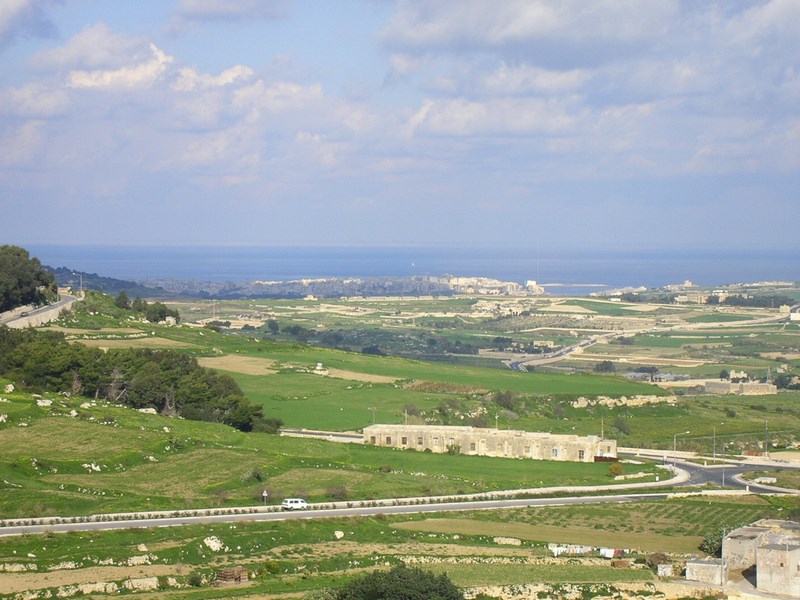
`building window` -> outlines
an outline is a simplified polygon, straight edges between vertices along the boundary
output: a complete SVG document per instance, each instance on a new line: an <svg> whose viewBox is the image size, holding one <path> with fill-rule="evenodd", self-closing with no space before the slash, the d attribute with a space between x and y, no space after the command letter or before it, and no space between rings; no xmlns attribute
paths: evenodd
<svg viewBox="0 0 800 600"><path fill-rule="evenodd" d="M439 440L438 436L434 436L433 439L433 444L434 446L438 446L439 444Z"/></svg>
<svg viewBox="0 0 800 600"><path fill-rule="evenodd" d="M402 437L401 440L402 445L408 445L408 438L406 437Z"/></svg>
<svg viewBox="0 0 800 600"><path fill-rule="evenodd" d="M585 451L583 450L579 450L578 453L579 460L583 460L585 457Z"/></svg>
<svg viewBox="0 0 800 600"><path fill-rule="evenodd" d="M525 454L529 454L530 452L530 446L525 446L524 448L524 452Z"/></svg>
<svg viewBox="0 0 800 600"><path fill-rule="evenodd" d="M422 446L424 442L423 441L423 437L418 437L417 440L417 445Z"/></svg>
<svg viewBox="0 0 800 600"><path fill-rule="evenodd" d="M391 436L387 436L386 439L386 443L387 445L391 445L392 444L392 440Z"/></svg>
<svg viewBox="0 0 800 600"><path fill-rule="evenodd" d="M606 451L609 455L611 452L611 447L609 446L608 445Z"/></svg>
<svg viewBox="0 0 800 600"><path fill-rule="evenodd" d="M370 443L372 444L376 444L376 437L374 436L370 436Z"/></svg>
<svg viewBox="0 0 800 600"><path fill-rule="evenodd" d="M552 458L553 457L558 457L558 450L557 448L553 448L551 451Z"/></svg>
<svg viewBox="0 0 800 600"><path fill-rule="evenodd" d="M471 442L470 445L470 451L476 451L476 444L473 442Z"/></svg>

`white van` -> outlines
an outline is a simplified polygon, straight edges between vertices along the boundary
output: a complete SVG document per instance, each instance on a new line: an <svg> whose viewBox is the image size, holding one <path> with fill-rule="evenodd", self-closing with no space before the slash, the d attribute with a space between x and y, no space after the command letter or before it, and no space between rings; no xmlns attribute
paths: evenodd
<svg viewBox="0 0 800 600"><path fill-rule="evenodd" d="M308 504L304 499L298 498L287 498L282 501L282 510L302 510L308 508Z"/></svg>

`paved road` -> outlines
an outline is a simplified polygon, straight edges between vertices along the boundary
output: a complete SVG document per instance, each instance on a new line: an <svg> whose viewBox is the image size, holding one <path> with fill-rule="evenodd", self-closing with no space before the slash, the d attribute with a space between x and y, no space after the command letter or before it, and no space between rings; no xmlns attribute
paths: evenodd
<svg viewBox="0 0 800 600"><path fill-rule="evenodd" d="M34 322L39 315L46 312L66 306L78 299L74 296L65 294L61 294L58 301L54 303L38 308L27 311L24 316L20 315L0 318L0 325L15 325L19 327L26 327L28 321Z"/></svg>
<svg viewBox="0 0 800 600"><path fill-rule="evenodd" d="M666 493L630 493L552 498L503 499L459 502L441 502L429 504L396 505L341 508L315 508L312 504L310 510L293 512L268 512L263 509L254 507L246 509L258 512L243 514L225 514L205 516L190 516L134 519L113 521L27 525L0 528L0 536L19 535L29 533L102 530L155 527L245 521L278 521L292 519L302 519L348 517L382 514L402 514L497 509L536 506L553 506L575 504L614 503L661 499L668 497ZM708 466L692 463L676 457L669 457L665 462L674 464L678 469L688 473L688 480L675 486L686 487L689 492L692 487L710 484L731 489L748 489L754 493L776 493L774 488L738 481L734 477L745 472L767 468L799 470L800 466L779 464L761 465L734 462L727 464ZM638 451L634 456L663 459L663 451ZM563 488L563 492L569 492L569 488Z"/></svg>
<svg viewBox="0 0 800 600"><path fill-rule="evenodd" d="M639 457L644 457L657 460L662 460L667 464L673 464L689 474L689 480L679 485L680 487L711 485L733 489L748 489L754 493L775 493L775 488L752 483L738 481L735 477L747 472L766 470L800 470L800 465L789 465L773 462L757 463L741 461L733 461L707 466L673 457L666 456L663 451L641 451L635 454L620 453L620 456Z"/></svg>
<svg viewBox="0 0 800 600"><path fill-rule="evenodd" d="M536 356L523 358L519 360L508 360L504 362L511 370L526 371L528 366L542 365L560 361L575 353L598 343L610 341L610 339L646 333L654 333L678 330L729 328L758 325L787 321L789 318L786 314L782 314L742 321L726 321L715 323L687 323L679 325L658 326L645 329L634 329L598 335L571 346L566 347L555 352ZM800 304L791 307L790 312L800 312Z"/></svg>
<svg viewBox="0 0 800 600"><path fill-rule="evenodd" d="M283 512L263 512L248 514L232 514L204 516L132 520L108 522L66 523L47 525L34 525L0 528L0 536L5 536L49 532L86 531L175 526L246 521L280 521L296 519L333 518L344 518L382 514L386 515L498 509L537 506L552 506L605 503L621 503L668 498L668 494L663 493L553 498L516 499L393 506L361 507L334 509L314 509L312 504L310 510Z"/></svg>

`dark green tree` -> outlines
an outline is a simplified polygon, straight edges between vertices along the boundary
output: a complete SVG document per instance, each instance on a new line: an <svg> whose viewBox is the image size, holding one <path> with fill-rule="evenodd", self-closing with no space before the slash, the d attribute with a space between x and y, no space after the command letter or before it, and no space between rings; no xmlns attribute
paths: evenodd
<svg viewBox="0 0 800 600"><path fill-rule="evenodd" d="M614 362L607 360L597 363L594 368L594 371L600 373L612 373L616 371L615 367Z"/></svg>
<svg viewBox="0 0 800 600"><path fill-rule="evenodd" d="M53 276L43 268L38 258L31 258L27 250L16 246L4 245L0 247L0 312L29 304L39 305L57 297L57 291Z"/></svg>
<svg viewBox="0 0 800 600"><path fill-rule="evenodd" d="M147 306L147 302L143 300L138 296L136 296L131 305L131 309L137 312L144 312Z"/></svg>
<svg viewBox="0 0 800 600"><path fill-rule="evenodd" d="M339 590L335 595L336 600L464 600L464 595L449 579L445 574L438 576L430 572L415 568L410 568L402 565L395 567L388 571L376 571L351 581Z"/></svg>
<svg viewBox="0 0 800 600"><path fill-rule="evenodd" d="M120 308L127 310L131 308L130 300L126 292L123 290L118 293L115 299L115 305Z"/></svg>

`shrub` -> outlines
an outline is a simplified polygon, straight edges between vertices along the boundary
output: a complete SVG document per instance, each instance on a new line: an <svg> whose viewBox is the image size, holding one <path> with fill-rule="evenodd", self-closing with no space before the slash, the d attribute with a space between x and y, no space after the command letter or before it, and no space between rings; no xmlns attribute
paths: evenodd
<svg viewBox="0 0 800 600"><path fill-rule="evenodd" d="M705 535L705 536L699 547L704 552L710 555L721 556L722 542L725 537L733 528L723 526Z"/></svg>
<svg viewBox="0 0 800 600"><path fill-rule="evenodd" d="M410 568L400 564L389 571L376 571L348 582L336 594L336 600L363 600L367 599L398 600L464 600L464 595L449 579L445 574L438 576L430 572L415 568Z"/></svg>
<svg viewBox="0 0 800 600"><path fill-rule="evenodd" d="M200 587L203 583L203 578L202 574L196 571L194 571L189 574L187 578L187 582L190 586L195 587Z"/></svg>
<svg viewBox="0 0 800 600"><path fill-rule="evenodd" d="M327 496L335 500L343 501L347 499L348 495L348 491L346 485L341 484L328 487L326 491Z"/></svg>
<svg viewBox="0 0 800 600"><path fill-rule="evenodd" d="M624 469L623 465L617 462L609 464L608 473L609 477L616 477L624 474Z"/></svg>

